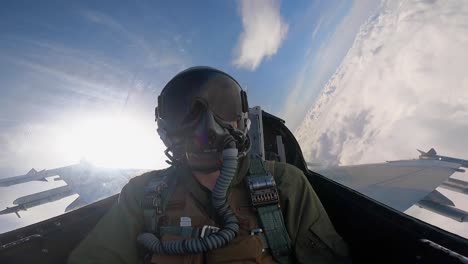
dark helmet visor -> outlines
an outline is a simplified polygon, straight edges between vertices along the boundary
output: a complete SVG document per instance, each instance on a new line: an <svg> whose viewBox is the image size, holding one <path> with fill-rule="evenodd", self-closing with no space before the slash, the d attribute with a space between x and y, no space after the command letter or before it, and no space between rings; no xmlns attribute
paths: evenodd
<svg viewBox="0 0 468 264"><path fill-rule="evenodd" d="M164 119L170 131L175 131L185 128L197 115L198 108L200 104L211 110L214 115L218 118L225 121L236 121L240 119L244 111L243 103L244 99L241 93L242 90L237 82L225 73L212 69L200 68L185 71L179 74L170 81L164 88L158 100L158 112L159 118Z"/></svg>

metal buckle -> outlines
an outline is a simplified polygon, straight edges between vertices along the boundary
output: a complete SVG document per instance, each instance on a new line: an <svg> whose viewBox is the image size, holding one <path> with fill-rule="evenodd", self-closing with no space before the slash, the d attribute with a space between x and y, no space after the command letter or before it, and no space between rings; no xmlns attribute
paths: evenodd
<svg viewBox="0 0 468 264"><path fill-rule="evenodd" d="M204 238L206 236L210 235L210 234L218 232L221 229L219 228L214 226L204 225L202 228L201 235L200 233L200 238Z"/></svg>
<svg viewBox="0 0 468 264"><path fill-rule="evenodd" d="M250 230L250 234L251 236L261 234L259 233L263 233L263 229L259 228L255 228L255 229Z"/></svg>
<svg viewBox="0 0 468 264"><path fill-rule="evenodd" d="M272 175L268 174L269 175L253 177L249 177L247 182L250 190L251 201L253 206L255 207L272 204L276 203L277 205L279 202L279 198L278 193L274 179Z"/></svg>

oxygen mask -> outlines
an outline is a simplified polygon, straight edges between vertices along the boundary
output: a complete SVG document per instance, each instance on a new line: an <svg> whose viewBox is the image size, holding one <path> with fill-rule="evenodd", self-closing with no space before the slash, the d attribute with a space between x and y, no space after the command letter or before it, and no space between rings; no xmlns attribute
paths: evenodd
<svg viewBox="0 0 468 264"><path fill-rule="evenodd" d="M237 148L235 139L232 134L235 129L234 125L235 121L230 122L222 120L214 115L212 111L206 108L202 107L196 112L192 128L189 135L186 139L186 145L185 150L187 163L192 170L208 173L219 170L222 166L223 160L222 153L224 149L233 148Z"/></svg>

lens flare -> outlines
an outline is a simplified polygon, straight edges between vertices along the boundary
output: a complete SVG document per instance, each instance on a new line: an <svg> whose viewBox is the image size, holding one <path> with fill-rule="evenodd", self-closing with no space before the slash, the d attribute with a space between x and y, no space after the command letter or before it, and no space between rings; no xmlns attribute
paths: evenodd
<svg viewBox="0 0 468 264"><path fill-rule="evenodd" d="M55 145L66 157L74 157L77 159L84 159L97 166L112 168L144 168L148 169L165 167L163 150L164 152L164 146L155 132L155 129L150 122L126 117L99 116L95 117L82 118L81 120L76 120L71 124L64 125L62 131L56 135Z"/></svg>

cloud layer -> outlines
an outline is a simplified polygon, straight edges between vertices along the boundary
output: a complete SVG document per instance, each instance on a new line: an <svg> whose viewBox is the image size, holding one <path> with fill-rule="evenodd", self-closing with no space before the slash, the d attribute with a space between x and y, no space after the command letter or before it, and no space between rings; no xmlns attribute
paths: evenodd
<svg viewBox="0 0 468 264"><path fill-rule="evenodd" d="M417 158L416 148L427 150L432 146L442 155L468 158L468 139L465 134L468 129L468 77L466 73L466 63L468 59L468 7L465 1L389 1L385 2L379 14L363 27L340 67L329 81L317 101L295 133L300 143L307 161L329 165L347 165L383 162L388 160ZM468 238L468 225L428 211L413 205L406 213L449 231ZM439 190L456 204L456 208L467 210L466 196L445 190ZM462 173L462 180L468 180L466 173Z"/></svg>
<svg viewBox="0 0 468 264"><path fill-rule="evenodd" d="M301 69L292 81L281 115L287 122L288 127L296 129L311 106L323 87L336 70L338 66L346 55L362 25L367 21L370 16L374 14L379 6L379 2L372 0L361 0L355 1L341 21L326 39L322 41L317 50L311 48L321 41L316 38L318 33L323 34L325 30L332 27L331 25L336 18L340 16L343 8L337 7L333 7L325 10L311 34L310 51L305 54L305 59Z"/></svg>
<svg viewBox="0 0 468 264"><path fill-rule="evenodd" d="M285 39L288 31L288 26L280 14L280 3L276 0L266 0L252 1L242 0L240 6L240 11L242 19L243 31L240 36L236 49L236 57L234 61L235 65L241 68L245 68L253 71L258 67L264 58L269 58L276 54L282 43Z"/></svg>
<svg viewBox="0 0 468 264"><path fill-rule="evenodd" d="M330 164L346 165L416 157L415 148L428 149L434 146L439 153L468 158L468 140L466 136L468 129L468 77L465 70L468 59L468 6L461 1L388 1L383 4L380 14L363 26L354 43L340 67L326 85L322 93L295 133L303 149L307 161L320 161Z"/></svg>

